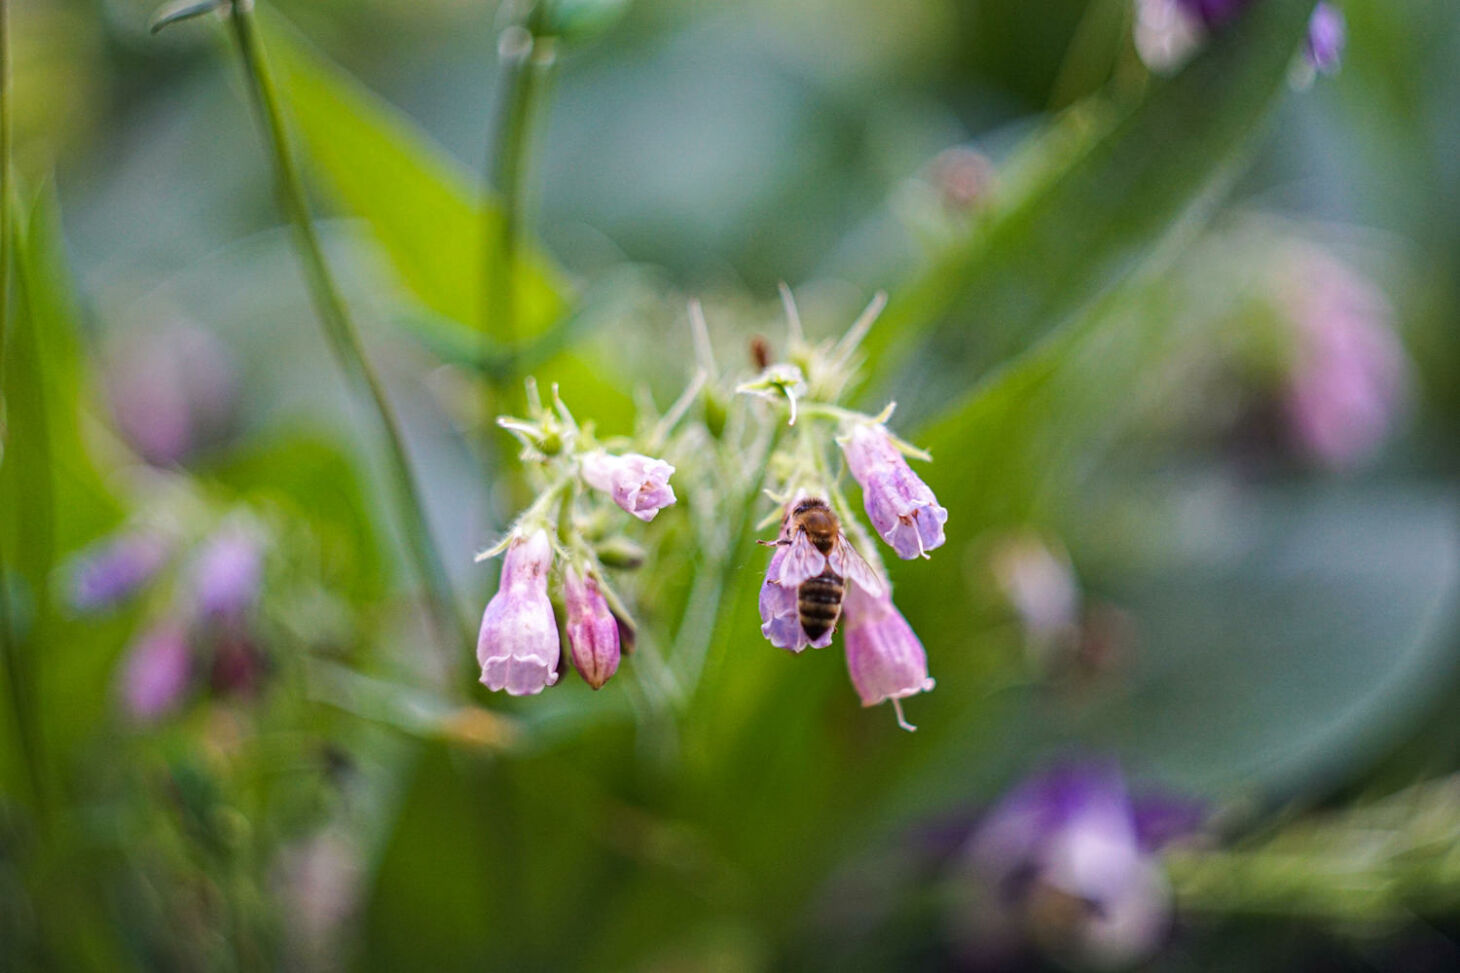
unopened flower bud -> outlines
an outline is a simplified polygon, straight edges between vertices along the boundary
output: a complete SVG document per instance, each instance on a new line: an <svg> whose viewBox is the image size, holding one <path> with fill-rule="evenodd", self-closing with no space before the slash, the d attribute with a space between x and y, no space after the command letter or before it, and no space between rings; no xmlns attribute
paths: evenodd
<svg viewBox="0 0 1460 973"><path fill-rule="evenodd" d="M532 695L556 683L560 649L557 625L547 591L548 573L552 563L552 547L546 532L539 530L525 536L514 538L506 551L499 589L485 609L478 641L477 656L482 669L481 682L493 691L505 690L511 695Z"/></svg>
<svg viewBox="0 0 1460 973"><path fill-rule="evenodd" d="M70 599L72 607L83 612L99 611L113 606L130 597L152 580L167 562L170 553L168 541L159 534L139 531L119 535L84 553L73 563L70 574Z"/></svg>
<svg viewBox="0 0 1460 973"><path fill-rule="evenodd" d="M929 677L926 653L908 623L892 603L889 592L877 596L869 595L856 585L848 585L846 592L844 610L844 638L849 675L865 707L892 700L900 725L906 729L913 729L903 717L899 699L934 689L934 680Z"/></svg>
<svg viewBox="0 0 1460 973"><path fill-rule="evenodd" d="M659 510L675 503L676 499L668 480L676 469L669 463L640 454L632 453L615 456L599 450L584 455L581 460L582 478L589 486L608 494L618 506L644 522L652 521Z"/></svg>
<svg viewBox="0 0 1460 973"><path fill-rule="evenodd" d="M870 422L856 422L840 442L851 473L863 489L865 509L879 535L905 560L925 555L945 542L944 526L948 511L939 505L931 490L910 468L898 447L882 424Z"/></svg>
<svg viewBox="0 0 1460 973"><path fill-rule="evenodd" d="M636 569L642 566L646 557L644 549L627 538L615 535L596 544L594 550L599 561L606 566L621 569Z"/></svg>
<svg viewBox="0 0 1460 973"><path fill-rule="evenodd" d="M581 575L576 568L570 566L563 572L564 598L567 614L567 629L573 664L585 681L596 690L602 687L617 670L620 660L619 626L594 577Z"/></svg>
<svg viewBox="0 0 1460 973"><path fill-rule="evenodd" d="M145 723L155 721L177 707L186 693L192 672L191 649L182 626L169 620L147 631L128 650L121 678L122 701L127 712L134 720Z"/></svg>

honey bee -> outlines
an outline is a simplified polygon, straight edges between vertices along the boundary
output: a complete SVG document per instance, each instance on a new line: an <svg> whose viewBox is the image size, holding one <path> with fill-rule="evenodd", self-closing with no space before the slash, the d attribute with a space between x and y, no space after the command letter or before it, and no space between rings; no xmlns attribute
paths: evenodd
<svg viewBox="0 0 1460 973"><path fill-rule="evenodd" d="M835 514L823 499L809 497L797 501L785 514L780 535L773 545L789 547L776 582L782 587L796 589L798 620L806 636L813 644L833 632L841 614L846 582L850 581L872 596L881 594L884 586L877 574L848 541Z"/></svg>

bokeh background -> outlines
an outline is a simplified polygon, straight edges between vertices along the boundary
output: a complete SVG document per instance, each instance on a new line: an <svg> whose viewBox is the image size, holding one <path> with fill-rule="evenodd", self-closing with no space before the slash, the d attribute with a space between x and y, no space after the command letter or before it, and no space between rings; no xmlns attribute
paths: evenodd
<svg viewBox="0 0 1460 973"><path fill-rule="evenodd" d="M1130 960L1165 969L1451 969L1460 963L1460 732L1456 726L1460 264L1460 8L1444 0L1343 0L1349 42L1337 74L1289 83L1295 2L1265 0L1180 72L1153 72L1141 61L1128 0L571 3L537 107L522 196L529 248L548 256L533 311L556 342L524 358L606 431L631 432L640 389L667 404L693 368L686 301L702 298L726 370L748 376L750 335L784 336L777 282L793 284L812 338L838 335L878 287L892 300L870 343L861 406L898 399L897 430L935 454L924 474L950 512L948 545L928 564L895 567L898 602L925 644L938 689L907 704L917 735L858 705L835 650L792 658L761 641L751 604L764 556L734 524L725 552L702 548L716 507L666 514L633 581L650 647L597 695L570 678L538 699L495 699L477 685L469 643L449 652L431 637L393 517L385 458L322 339L271 183L270 158L224 21L211 15L151 35L145 0L17 0L8 5L19 255L35 339L7 341L5 483L8 668L0 822L0 968L974 969L1093 963L1098 958L1036 947L1064 920L1031 909L997 936L973 916L964 842L1002 792L1053 759L1117 759L1132 789L1176 795L1203 809L1206 825L1168 864L1176 919ZM258 11L328 254L401 419L459 610L473 619L493 590L495 566L473 562L528 496L504 442L489 450L469 279L481 264L470 197L488 178L505 80L499 37L521 11L459 0L295 0ZM170 621L213 559L244 589L241 626L210 621L186 688L139 719L139 644L167 683ZM82 605L87 553L141 524L167 537L171 565L117 605ZM23 449L24 373L47 376L48 449ZM665 690L665 672L704 634L694 681ZM504 410L520 395L510 362L494 387ZM705 604L700 567L724 574Z"/></svg>

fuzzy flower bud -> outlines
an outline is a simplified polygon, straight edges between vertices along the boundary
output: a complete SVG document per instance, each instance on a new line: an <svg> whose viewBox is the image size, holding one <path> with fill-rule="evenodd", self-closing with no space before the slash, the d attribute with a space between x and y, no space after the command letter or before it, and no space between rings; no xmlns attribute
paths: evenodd
<svg viewBox="0 0 1460 973"><path fill-rule="evenodd" d="M865 707L891 699L897 714L899 725L908 730L914 729L903 717L899 699L934 689L934 680L929 678L926 653L906 620L891 602L890 593L884 592L878 596L869 595L856 585L848 585L844 606L844 637L849 675Z"/></svg>
<svg viewBox="0 0 1460 973"><path fill-rule="evenodd" d="M552 561L552 547L546 532L538 530L530 534L514 538L506 552L499 589L485 610L478 640L477 657L482 669L481 682L493 691L505 690L511 695L533 695L556 683L560 651L558 630L547 590L548 574Z"/></svg>
<svg viewBox="0 0 1460 973"><path fill-rule="evenodd" d="M659 510L677 502L668 480L676 469L669 463L634 452L617 457L599 450L584 455L581 460L582 479L590 486L610 495L614 502L627 512L645 522L652 521Z"/></svg>
<svg viewBox="0 0 1460 973"><path fill-rule="evenodd" d="M153 722L177 707L187 690L192 670L191 650L184 629L176 623L165 622L142 635L129 649L121 676L122 702L128 714L139 723Z"/></svg>
<svg viewBox="0 0 1460 973"><path fill-rule="evenodd" d="M905 560L925 555L945 542L944 527L948 510L938 505L931 490L911 469L885 427L879 423L857 422L840 442L850 471L863 489L865 510L880 536Z"/></svg>
<svg viewBox="0 0 1460 973"><path fill-rule="evenodd" d="M70 603L77 611L90 612L103 610L124 601L146 585L165 566L170 553L167 541L155 533L133 532L120 535L83 554L73 563L70 574Z"/></svg>
<svg viewBox="0 0 1460 973"><path fill-rule="evenodd" d="M1305 59L1314 70L1326 74L1332 74L1338 70L1346 39L1346 27L1343 15L1332 3L1320 2L1316 6L1310 19L1304 49Z"/></svg>
<svg viewBox="0 0 1460 973"><path fill-rule="evenodd" d="M564 598L567 614L567 629L573 664L585 681L596 690L602 687L617 670L620 660L619 624L593 576L582 576L576 568L570 566L563 572Z"/></svg>

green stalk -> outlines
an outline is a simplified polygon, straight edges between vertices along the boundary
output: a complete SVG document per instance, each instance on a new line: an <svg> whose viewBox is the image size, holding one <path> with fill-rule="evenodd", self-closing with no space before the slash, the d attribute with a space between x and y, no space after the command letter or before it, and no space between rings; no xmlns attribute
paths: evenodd
<svg viewBox="0 0 1460 973"><path fill-rule="evenodd" d="M513 377L520 327L516 280L523 230L527 220L531 150L540 106L545 103L556 55L553 39L534 36L535 11L524 24L515 24L504 30L498 47L502 64L501 87L493 132L483 206L483 252L482 331L487 344L482 361L492 361L498 343L506 357L502 373ZM488 396L492 394L494 376L487 375ZM488 204L495 196L500 207Z"/></svg>
<svg viewBox="0 0 1460 973"><path fill-rule="evenodd" d="M397 417L378 378L365 355L356 328L327 263L311 217L303 184L287 135L274 79L270 74L254 21L252 0L233 0L231 23L252 96L264 124L271 153L279 202L294 227L297 247L315 308L332 350L354 391L370 401L388 452L399 508L398 517L410 554L427 589L442 636L460 645L470 640L456 607L450 584L432 540L421 497L415 481Z"/></svg>
<svg viewBox="0 0 1460 973"><path fill-rule="evenodd" d="M3 393L6 338L8 331L10 300L10 276L12 253L10 144L11 136L10 111L10 55L9 51L8 2L0 0L0 393Z"/></svg>

